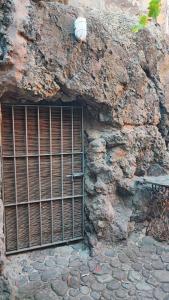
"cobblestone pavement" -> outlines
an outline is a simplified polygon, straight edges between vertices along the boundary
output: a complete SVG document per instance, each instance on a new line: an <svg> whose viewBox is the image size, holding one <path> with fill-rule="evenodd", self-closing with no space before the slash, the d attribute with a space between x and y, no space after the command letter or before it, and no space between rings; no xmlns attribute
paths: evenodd
<svg viewBox="0 0 169 300"><path fill-rule="evenodd" d="M140 234L134 234L127 243L122 243L114 247L109 247L101 245L93 257L90 257L88 251L82 243L67 246L35 251L30 253L8 257L7 269L11 279L16 288L16 300L26 300L30 299L39 300L55 300L59 299L68 300L102 300L117 299L146 300L150 299L165 300L169 300L169 245L157 242L150 237L145 237Z"/></svg>

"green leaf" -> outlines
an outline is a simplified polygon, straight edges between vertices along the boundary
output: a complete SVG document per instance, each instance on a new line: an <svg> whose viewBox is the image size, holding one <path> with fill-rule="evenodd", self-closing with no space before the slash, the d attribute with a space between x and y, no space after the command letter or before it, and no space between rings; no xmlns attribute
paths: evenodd
<svg viewBox="0 0 169 300"><path fill-rule="evenodd" d="M148 23L148 16L146 15L142 15L144 16L140 16L139 21L140 22L132 27L132 32L137 32L145 28Z"/></svg>
<svg viewBox="0 0 169 300"><path fill-rule="evenodd" d="M140 16L139 20L139 24L143 26L143 27L147 27L146 26L148 23L148 16L147 15L143 15L141 16Z"/></svg>
<svg viewBox="0 0 169 300"><path fill-rule="evenodd" d="M148 11L147 15L143 15L139 17L139 23L133 26L132 29L133 32L137 32L145 28L148 24L151 19L155 20L156 21L158 16L160 15L161 9L161 0L150 0L149 2Z"/></svg>
<svg viewBox="0 0 169 300"><path fill-rule="evenodd" d="M148 12L149 10L148 15L148 17L150 17L155 20L156 20L159 15L160 15L161 7L161 0L151 0L148 7Z"/></svg>

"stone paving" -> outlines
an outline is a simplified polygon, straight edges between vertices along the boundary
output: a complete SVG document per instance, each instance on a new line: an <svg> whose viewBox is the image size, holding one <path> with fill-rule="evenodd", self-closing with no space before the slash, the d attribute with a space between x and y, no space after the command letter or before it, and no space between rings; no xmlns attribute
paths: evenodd
<svg viewBox="0 0 169 300"><path fill-rule="evenodd" d="M15 300L26 300L30 299L39 300L106 300L115 299L147 300L151 299L164 300L169 300L169 245L155 241L152 237L146 237L140 233L135 233L128 241L112 247L98 245L94 255L90 256L87 248L82 243L66 246L41 250L9 257L7 264L7 270L10 275L11 281L15 286L16 292Z"/></svg>

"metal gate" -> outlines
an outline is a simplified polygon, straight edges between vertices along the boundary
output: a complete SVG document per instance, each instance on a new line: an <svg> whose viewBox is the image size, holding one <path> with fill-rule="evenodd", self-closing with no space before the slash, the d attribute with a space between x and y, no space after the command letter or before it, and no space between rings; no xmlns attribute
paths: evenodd
<svg viewBox="0 0 169 300"><path fill-rule="evenodd" d="M84 187L83 176L84 170L83 147L83 114L82 107L78 106L66 106L2 105L2 143L3 197L5 212L5 221L6 253L9 254L66 242L80 239L83 237L84 223Z"/></svg>

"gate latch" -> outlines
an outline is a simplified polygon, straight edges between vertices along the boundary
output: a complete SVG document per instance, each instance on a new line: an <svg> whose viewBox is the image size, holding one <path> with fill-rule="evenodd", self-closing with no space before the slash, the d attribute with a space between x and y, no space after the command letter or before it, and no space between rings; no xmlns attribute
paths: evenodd
<svg viewBox="0 0 169 300"><path fill-rule="evenodd" d="M65 177L70 178L72 178L73 181L75 177L76 178L80 178L84 176L84 173L82 172L78 172L80 173L73 173L72 175L68 175Z"/></svg>

